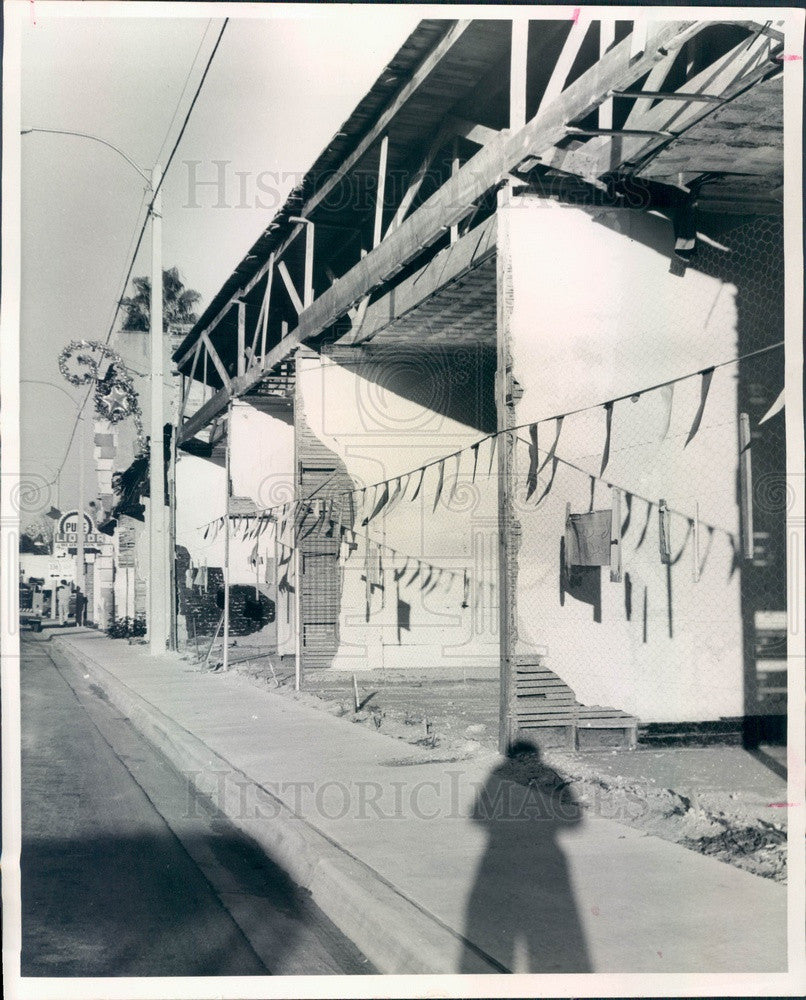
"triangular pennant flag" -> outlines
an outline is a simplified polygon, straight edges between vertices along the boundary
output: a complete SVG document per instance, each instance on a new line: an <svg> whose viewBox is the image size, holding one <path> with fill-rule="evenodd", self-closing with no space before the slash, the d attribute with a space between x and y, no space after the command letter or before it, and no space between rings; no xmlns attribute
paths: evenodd
<svg viewBox="0 0 806 1000"><path fill-rule="evenodd" d="M536 502L536 506L538 506L551 490L556 473L559 460L556 456L553 456L552 461L552 468L549 480L547 484Z"/></svg>
<svg viewBox="0 0 806 1000"><path fill-rule="evenodd" d="M778 397L763 417L759 420L758 424L761 425L783 410L785 403L785 391L783 388Z"/></svg>
<svg viewBox="0 0 806 1000"><path fill-rule="evenodd" d="M698 431L700 426L704 411L712 378L714 371L714 367L701 372L702 376L700 402L686 441L684 447L690 443Z"/></svg>
<svg viewBox="0 0 806 1000"><path fill-rule="evenodd" d="M410 499L413 501L417 498L423 483L425 471L425 466L419 469L420 476L414 493Z"/></svg>
<svg viewBox="0 0 806 1000"><path fill-rule="evenodd" d="M477 469L479 450L481 442L476 442L471 449L473 453L473 467L471 479L471 483L474 483Z"/></svg>
<svg viewBox="0 0 806 1000"><path fill-rule="evenodd" d="M208 524L205 529L203 537L205 541L207 539L211 529L212 525Z"/></svg>
<svg viewBox="0 0 806 1000"><path fill-rule="evenodd" d="M405 494L409 479L408 475L401 477L397 477L394 488L391 494L387 507L387 514L391 512L402 500Z"/></svg>
<svg viewBox="0 0 806 1000"><path fill-rule="evenodd" d="M556 423L555 436L552 444L546 457L538 470L538 475L549 462L554 460L556 450L560 437L564 419L564 415L556 417ZM556 461L554 464L554 470L556 470Z"/></svg>
<svg viewBox="0 0 806 1000"><path fill-rule="evenodd" d="M462 607L466 609L469 605L469 601L470 581L468 572L466 568L463 572L463 592Z"/></svg>
<svg viewBox="0 0 806 1000"><path fill-rule="evenodd" d="M405 575L408 570L410 559L409 557L406 557L405 562L402 568L394 570L394 578L395 582L400 581Z"/></svg>
<svg viewBox="0 0 806 1000"><path fill-rule="evenodd" d="M661 441L666 439L671 423L674 394L674 382L664 386L658 390L663 401L664 411L659 437Z"/></svg>
<svg viewBox="0 0 806 1000"><path fill-rule="evenodd" d="M604 472L609 460L610 449L614 403L611 402L604 405L606 413L606 435L600 471L600 477Z"/></svg>
<svg viewBox="0 0 806 1000"><path fill-rule="evenodd" d="M439 464L438 481L432 510L435 512L440 499L444 482L444 472L445 460L443 459Z"/></svg>
<svg viewBox="0 0 806 1000"><path fill-rule="evenodd" d="M529 468L527 476L527 485L526 500L529 500L537 486L538 452L538 427L537 423L532 423L529 428L529 435L530 439L529 446Z"/></svg>
<svg viewBox="0 0 806 1000"><path fill-rule="evenodd" d="M490 440L491 444L489 460L488 477L491 473L496 450L497 439L498 435L496 434L490 436Z"/></svg>
<svg viewBox="0 0 806 1000"><path fill-rule="evenodd" d="M387 515L393 507L400 496L401 490L401 478L397 477L394 481L393 486L391 479L390 482L389 497L387 501L386 507Z"/></svg>
<svg viewBox="0 0 806 1000"><path fill-rule="evenodd" d="M449 496L448 503L452 502L459 484L461 464L461 452L457 452L455 455L455 464L456 462L455 473L453 483Z"/></svg>
<svg viewBox="0 0 806 1000"><path fill-rule="evenodd" d="M421 560L417 560L414 571L412 575L409 579L406 584L407 587L411 585L417 578L420 574L422 566Z"/></svg>
<svg viewBox="0 0 806 1000"><path fill-rule="evenodd" d="M383 508L389 500L389 483L385 482L380 496L370 514L363 520L362 524L365 525L372 521ZM377 488L376 486L376 497L377 495Z"/></svg>
<svg viewBox="0 0 806 1000"><path fill-rule="evenodd" d="M423 590L428 594L435 590L443 574L443 570L440 568L436 570L436 574L433 578L433 581L429 587L427 582ZM432 572L433 575L433 569Z"/></svg>

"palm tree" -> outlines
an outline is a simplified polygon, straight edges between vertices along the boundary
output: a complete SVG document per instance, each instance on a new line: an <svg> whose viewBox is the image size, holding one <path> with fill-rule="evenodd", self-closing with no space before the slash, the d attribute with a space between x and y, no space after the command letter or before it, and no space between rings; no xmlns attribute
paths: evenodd
<svg viewBox="0 0 806 1000"><path fill-rule="evenodd" d="M163 269L163 331L167 332L170 327L176 324L193 324L198 318L194 308L201 298L201 294L194 290L185 288L179 274L178 267ZM149 331L151 285L149 277L139 277L133 279L135 295L122 299L122 304L126 310L123 326L123 330L145 332Z"/></svg>

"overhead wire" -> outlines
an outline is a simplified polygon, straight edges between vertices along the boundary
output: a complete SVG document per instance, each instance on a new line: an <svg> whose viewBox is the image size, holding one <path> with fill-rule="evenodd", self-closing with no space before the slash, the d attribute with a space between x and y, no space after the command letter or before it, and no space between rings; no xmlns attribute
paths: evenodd
<svg viewBox="0 0 806 1000"><path fill-rule="evenodd" d="M225 18L215 44L208 58L200 80L164 169L156 186L153 190L146 214L139 232L134 250L131 255L120 295L118 296L110 325L104 339L104 344L109 344L125 295L143 239L158 194L186 130L188 123L204 84L230 18ZM54 485L60 476L69 455L83 411L92 393L92 386L90 385L77 413L57 478L47 485ZM201 42L193 61L183 88L184 93L201 46ZM165 144L165 138L160 147L160 154ZM142 208L142 198L138 216Z"/></svg>

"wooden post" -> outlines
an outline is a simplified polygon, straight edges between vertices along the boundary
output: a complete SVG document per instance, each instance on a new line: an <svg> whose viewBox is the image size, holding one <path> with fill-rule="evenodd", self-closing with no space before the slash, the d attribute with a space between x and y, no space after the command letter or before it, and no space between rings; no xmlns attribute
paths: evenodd
<svg viewBox="0 0 806 1000"><path fill-rule="evenodd" d="M452 144L452 158L451 171L453 177L458 173L460 163L458 153L458 138L454 137ZM450 240L451 244L456 243L459 237L459 227L458 223L454 223L450 228Z"/></svg>
<svg viewBox="0 0 806 1000"><path fill-rule="evenodd" d="M314 299L313 280L314 249L315 229L313 222L308 221L306 225L305 258L303 304L305 308L311 305Z"/></svg>
<svg viewBox="0 0 806 1000"><path fill-rule="evenodd" d="M266 354L266 342L271 293L273 284L274 264L274 252L270 256L266 290L264 302L265 302L262 328L261 335L261 352L260 356L262 361Z"/></svg>
<svg viewBox="0 0 806 1000"><path fill-rule="evenodd" d="M229 592L230 510L231 482L230 480L231 460L232 404L231 399L227 406L225 461L225 499L226 503L224 525L224 578L223 582L224 592L223 625L223 670L227 671L229 662L229 613L230 609Z"/></svg>
<svg viewBox="0 0 806 1000"><path fill-rule="evenodd" d="M516 433L505 433L498 437L499 616L500 670L499 719L499 751L505 755L516 738L517 724L514 681L517 641L517 573L520 525L515 519L513 504L514 483L513 478ZM509 215L511 190L507 184L498 191L497 314L497 356L496 391L497 430L507 430L516 424L512 390L512 360L510 346L510 321L513 303L512 270Z"/></svg>
<svg viewBox="0 0 806 1000"><path fill-rule="evenodd" d="M238 306L237 351L237 372L238 376L242 376L246 370L245 347L245 335L246 319L245 321L246 306L245 302L239 301Z"/></svg>
<svg viewBox="0 0 806 1000"><path fill-rule="evenodd" d="M301 574L302 568L300 550L300 520L294 507L293 512L293 528L292 537L293 551L292 556L294 571L294 587L293 594L295 641L295 691L301 690L302 668L302 641L304 624L302 620L302 600L301 596L302 586ZM302 494L300 456L300 423L302 415L302 400L298 370L299 360L297 357L294 361L294 434L293 448L294 452L294 472L295 498L299 499Z"/></svg>
<svg viewBox="0 0 806 1000"><path fill-rule="evenodd" d="M740 497L741 519L741 542L743 559L752 560L754 555L753 513L752 496L751 439L749 416L743 411L740 415L739 434L740 442Z"/></svg>
<svg viewBox="0 0 806 1000"><path fill-rule="evenodd" d="M384 135L380 146L377 189L374 226L373 247L378 246L381 241L387 165L388 145L388 135Z"/></svg>
<svg viewBox="0 0 806 1000"><path fill-rule="evenodd" d="M525 17L519 16L512 20L511 50L510 65L510 128L514 130L523 127L526 122L526 86L528 59L528 40L529 20Z"/></svg>
<svg viewBox="0 0 806 1000"><path fill-rule="evenodd" d="M610 578L611 582L621 582L622 576L621 545L621 527L622 523L621 504L621 490L614 487L611 490L611 531Z"/></svg>
<svg viewBox="0 0 806 1000"><path fill-rule="evenodd" d="M599 23L600 32L599 39L599 50L600 58L605 54L615 41L615 19L602 19ZM613 99L609 98L598 106L598 128L613 128Z"/></svg>

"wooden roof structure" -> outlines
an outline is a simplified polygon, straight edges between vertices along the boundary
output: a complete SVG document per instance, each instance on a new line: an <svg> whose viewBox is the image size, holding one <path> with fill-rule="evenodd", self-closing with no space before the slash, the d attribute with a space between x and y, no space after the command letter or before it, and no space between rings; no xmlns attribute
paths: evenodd
<svg viewBox="0 0 806 1000"><path fill-rule="evenodd" d="M462 322L462 309L489 312L490 302L479 289L494 285L495 191L507 179L562 201L629 205L628 192L643 191L647 208L678 204L682 196L723 209L780 211L783 169L782 70L783 38L780 22L654 20L593 22L583 8L577 20L424 20L416 28L219 291L173 356L186 387L195 379L209 387L210 396L195 414L185 414L186 391L176 440L181 447L218 420L233 396L287 392L290 359L301 344L360 344L373 337L409 336L404 314L416 308L427 310L433 337L450 339L479 324ZM469 278L477 268L484 282Z"/></svg>

